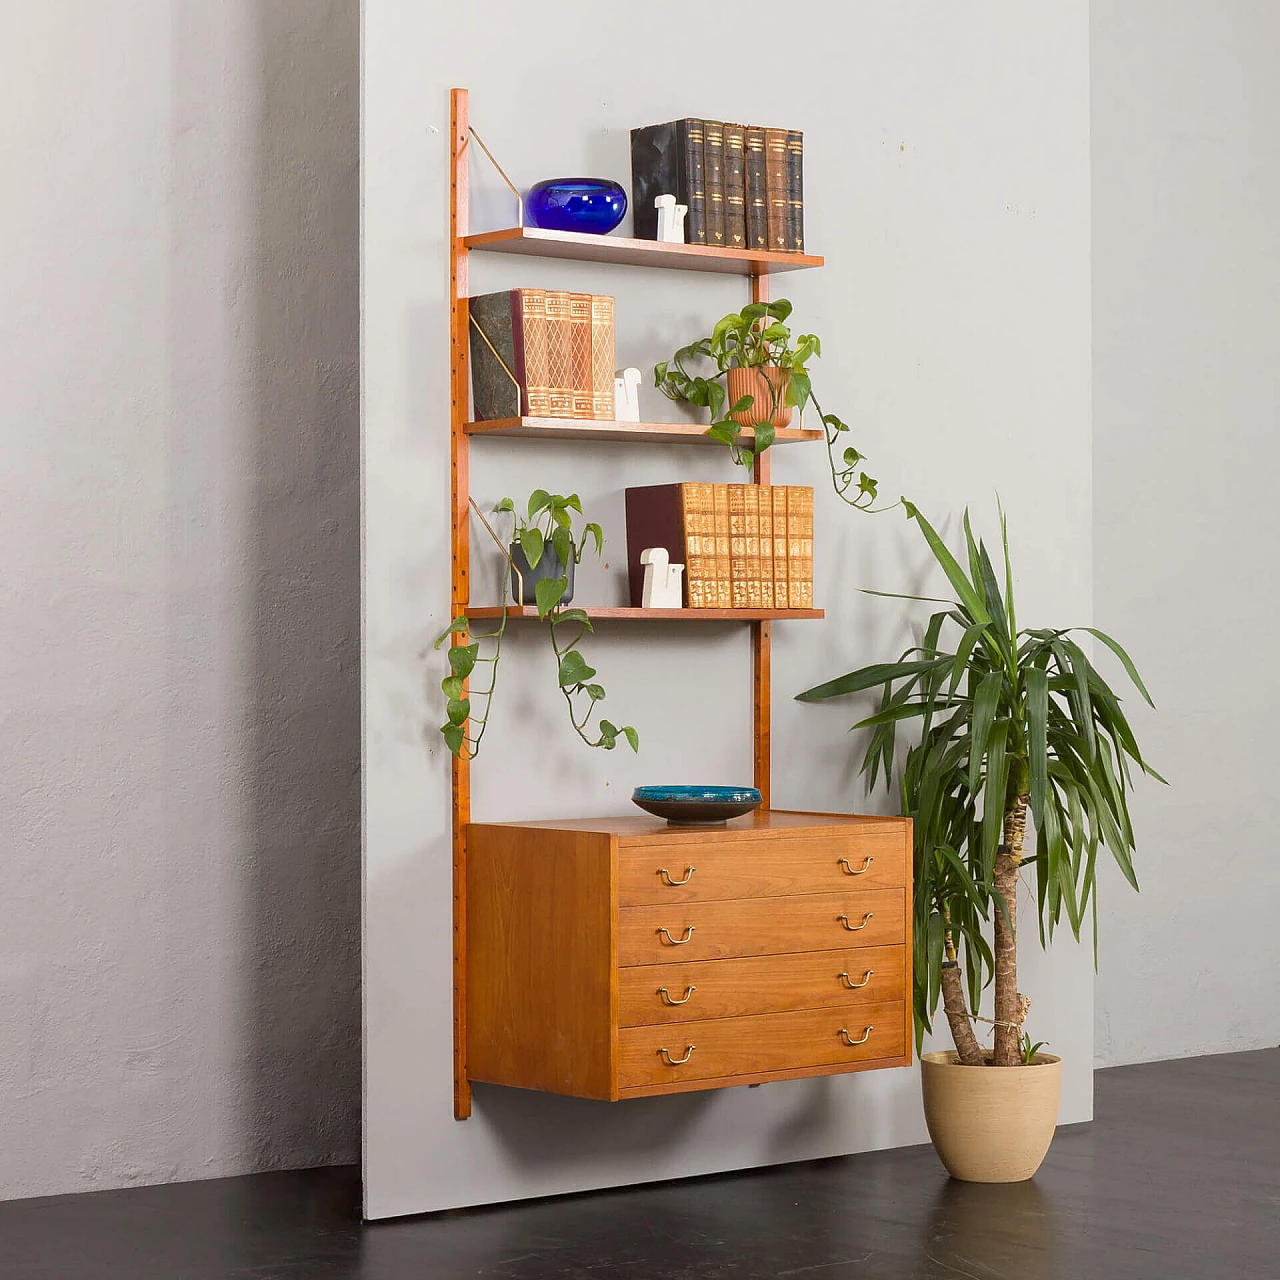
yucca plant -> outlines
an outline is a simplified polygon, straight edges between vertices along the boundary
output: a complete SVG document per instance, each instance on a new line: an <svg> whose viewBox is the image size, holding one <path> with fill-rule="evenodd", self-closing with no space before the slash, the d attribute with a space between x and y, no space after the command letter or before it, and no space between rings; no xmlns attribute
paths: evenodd
<svg viewBox="0 0 1280 1280"><path fill-rule="evenodd" d="M963 519L967 573L917 508L904 502L957 595L929 618L922 644L905 652L898 662L864 667L802 693L800 701L817 701L880 687L880 709L853 727L873 730L861 765L871 790L880 775L892 787L898 725L918 720L921 737L907 750L900 780L905 813L914 818L914 1009L918 1046L942 1001L961 1063L982 1066L986 1060L971 1024L982 989L994 979L994 1066L1014 1066L1027 1059L1020 1042L1026 1005L1017 988L1017 885L1022 867L1033 868L1040 940L1043 946L1065 916L1077 941L1087 913L1092 918L1096 961L1097 925L1096 869L1099 847L1109 850L1127 881L1137 890L1128 797L1132 784L1131 764L1162 782L1143 759L1121 703L1067 629L1017 629L1006 520L1002 511L1003 590L984 543L975 540L967 511ZM1114 653L1144 700L1152 702L1129 656L1110 636L1091 627L1082 628ZM1028 817L1035 829L1035 854L1024 851Z"/></svg>

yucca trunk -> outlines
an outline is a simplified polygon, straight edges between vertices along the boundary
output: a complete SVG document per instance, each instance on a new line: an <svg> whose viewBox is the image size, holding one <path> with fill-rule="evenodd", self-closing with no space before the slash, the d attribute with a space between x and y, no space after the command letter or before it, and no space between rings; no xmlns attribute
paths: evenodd
<svg viewBox="0 0 1280 1280"><path fill-rule="evenodd" d="M945 940L945 957L941 974L941 985L944 1008L961 1064L971 1066L984 1066L983 1053L973 1029L966 1002L960 968L952 935L948 930Z"/></svg>
<svg viewBox="0 0 1280 1280"><path fill-rule="evenodd" d="M994 927L995 984L994 1006L995 1034L992 1066L1016 1066L1021 1061L1019 1041L1020 1023L1020 1004L1017 987L1016 916L1018 876L1023 851L1029 794L1017 794L1005 815L1003 827L1003 842L997 853L994 872L994 887L1007 906L1008 918L996 905Z"/></svg>

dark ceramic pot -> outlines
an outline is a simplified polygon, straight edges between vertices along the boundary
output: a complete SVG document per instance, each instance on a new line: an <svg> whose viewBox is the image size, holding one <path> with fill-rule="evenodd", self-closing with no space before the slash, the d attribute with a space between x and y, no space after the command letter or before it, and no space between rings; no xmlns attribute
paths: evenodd
<svg viewBox="0 0 1280 1280"><path fill-rule="evenodd" d="M571 560L566 570L559 557L549 545L545 547L537 566L531 569L520 543L514 543L509 548L511 559L520 576L512 573L510 587L512 597L516 604L536 605L536 582L566 576L568 585L560 603L566 604L572 601L574 591L575 563ZM523 581L523 598L521 598L521 581Z"/></svg>

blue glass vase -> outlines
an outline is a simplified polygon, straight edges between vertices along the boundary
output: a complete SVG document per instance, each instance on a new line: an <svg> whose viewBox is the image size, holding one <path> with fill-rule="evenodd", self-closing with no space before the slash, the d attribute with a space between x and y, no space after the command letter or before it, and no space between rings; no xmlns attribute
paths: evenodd
<svg viewBox="0 0 1280 1280"><path fill-rule="evenodd" d="M586 178L559 178L541 181L530 189L524 203L526 225L548 230L602 234L610 232L621 223L627 208L627 197L623 188L613 180Z"/></svg>

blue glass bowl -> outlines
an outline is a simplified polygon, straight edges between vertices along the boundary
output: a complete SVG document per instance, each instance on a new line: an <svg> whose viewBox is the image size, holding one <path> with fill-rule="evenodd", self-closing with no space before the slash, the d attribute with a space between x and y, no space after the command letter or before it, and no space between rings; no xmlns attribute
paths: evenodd
<svg viewBox="0 0 1280 1280"><path fill-rule="evenodd" d="M750 787L677 785L636 787L631 800L639 807L656 816L666 818L672 825L700 825L723 824L726 820L751 812L763 802L760 790Z"/></svg>
<svg viewBox="0 0 1280 1280"><path fill-rule="evenodd" d="M559 178L542 181L530 189L524 203L526 224L537 228L560 231L606 234L618 226L627 212L627 197L623 188L613 180L585 178Z"/></svg>

